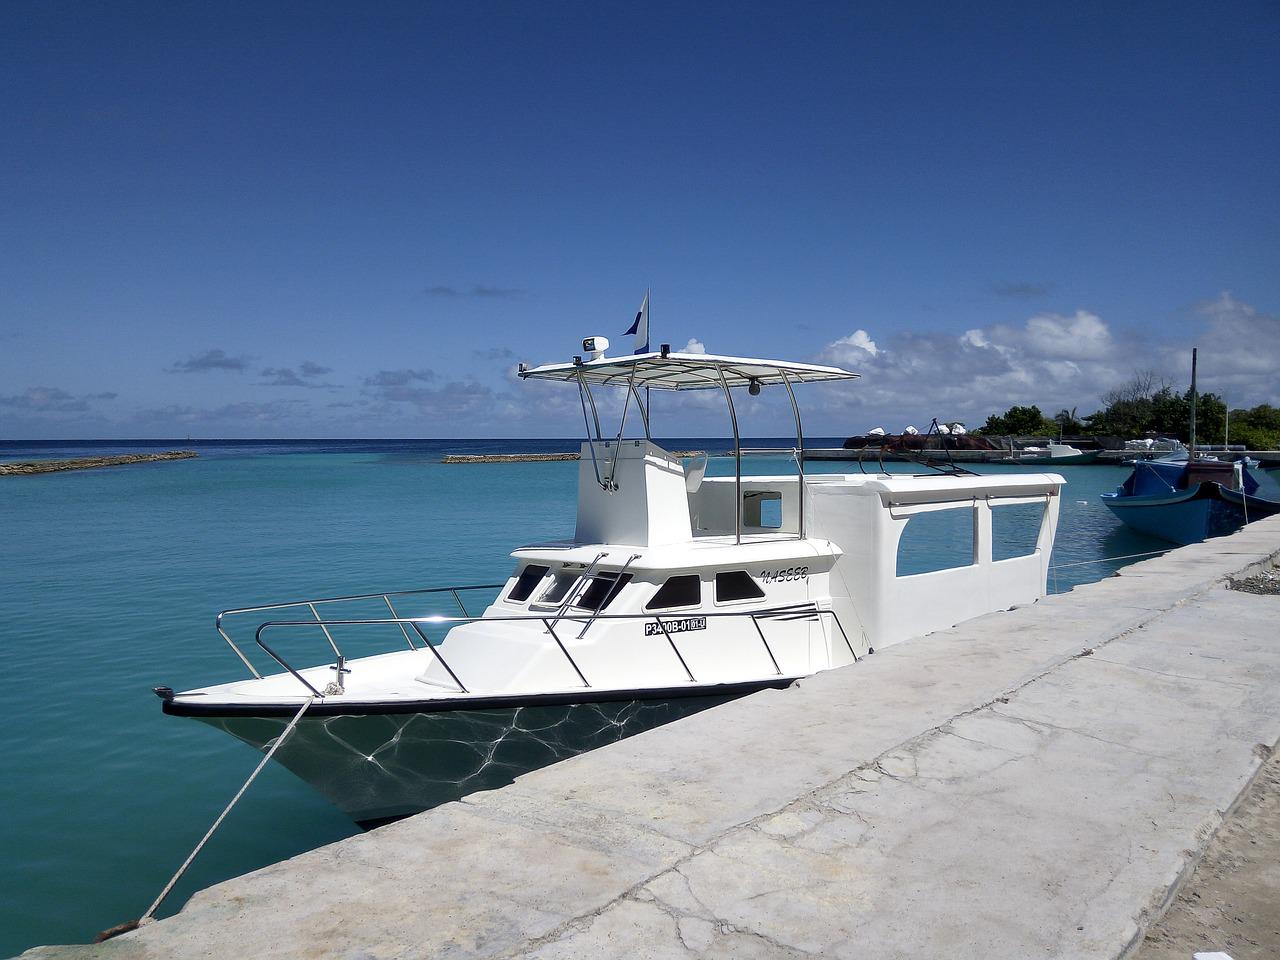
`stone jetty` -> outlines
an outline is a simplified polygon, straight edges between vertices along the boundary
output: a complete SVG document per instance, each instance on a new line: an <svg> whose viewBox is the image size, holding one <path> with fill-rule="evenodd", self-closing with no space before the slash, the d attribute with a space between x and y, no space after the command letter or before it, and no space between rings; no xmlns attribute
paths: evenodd
<svg viewBox="0 0 1280 960"><path fill-rule="evenodd" d="M190 459L199 456L195 451L167 451L154 453L117 455L31 461L7 462L0 462L0 476L31 475L142 463Z"/></svg>
<svg viewBox="0 0 1280 960"><path fill-rule="evenodd" d="M503 463L528 462L569 461L580 459L578 453L530 453L528 454L481 454L477 455L447 454L442 457L441 462L447 464Z"/></svg>
<svg viewBox="0 0 1280 960"><path fill-rule="evenodd" d="M580 459L580 454L575 452L563 453L528 453L506 454L479 454L475 455L449 454L443 456L441 462L447 464L504 463L558 461L576 461ZM671 451L672 457L683 458L698 455L704 451Z"/></svg>
<svg viewBox="0 0 1280 960"><path fill-rule="evenodd" d="M1183 886L1280 741L1280 595L1265 590L1280 557L1279 517L1253 523L1231 536L1173 550L1093 584L886 648L853 665L740 699L520 777L510 786L477 794L203 890L177 914L96 946L38 947L24 956L34 958L378 958L853 958L979 960L1131 957ZM1219 949L1209 926L1200 930L1204 951Z"/></svg>

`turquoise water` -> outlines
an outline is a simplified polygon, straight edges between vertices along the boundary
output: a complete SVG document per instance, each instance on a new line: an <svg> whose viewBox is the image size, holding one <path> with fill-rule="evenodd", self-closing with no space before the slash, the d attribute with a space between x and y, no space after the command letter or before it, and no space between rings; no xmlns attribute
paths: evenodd
<svg viewBox="0 0 1280 960"><path fill-rule="evenodd" d="M254 751L201 723L162 716L152 685L187 687L240 678L244 671L212 629L220 609L281 600L447 584L500 582L510 570L507 552L518 543L572 534L576 463L456 466L438 463L440 451L511 450L509 441L202 445L198 460L0 480L0 634L7 682L7 774L0 783L0 816L5 890L0 921L0 956L37 943L87 940L100 929L139 916L258 760ZM167 903L171 912L198 888L354 833L356 828L302 783L274 765L267 768ZM1068 467L1055 562L1068 563L1164 548L1121 528L1096 497L1124 479L1122 467ZM102 453L101 445L0 446L0 457ZM1115 563L1061 568L1058 589L1106 575ZM846 472L845 464L811 464L814 471ZM525 448L570 449L570 443L550 441ZM713 474L732 469L728 462L712 460Z"/></svg>

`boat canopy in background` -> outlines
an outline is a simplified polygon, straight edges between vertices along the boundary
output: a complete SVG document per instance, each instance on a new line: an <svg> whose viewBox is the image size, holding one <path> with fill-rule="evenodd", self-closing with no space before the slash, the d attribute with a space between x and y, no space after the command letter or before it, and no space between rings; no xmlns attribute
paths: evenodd
<svg viewBox="0 0 1280 960"><path fill-rule="evenodd" d="M685 390L788 383L792 384L856 379L858 374L835 367L794 362L700 354L668 353L647 353L637 355L544 365L519 371L520 377L595 384L636 385L654 389Z"/></svg>

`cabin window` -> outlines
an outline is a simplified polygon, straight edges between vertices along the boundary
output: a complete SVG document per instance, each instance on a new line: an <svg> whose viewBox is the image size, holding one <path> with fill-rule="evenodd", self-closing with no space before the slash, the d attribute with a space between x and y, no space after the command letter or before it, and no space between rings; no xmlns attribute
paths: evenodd
<svg viewBox="0 0 1280 960"><path fill-rule="evenodd" d="M697 605L701 603L701 581L697 574L672 576L660 587L646 606L647 611Z"/></svg>
<svg viewBox="0 0 1280 960"><path fill-rule="evenodd" d="M577 572L566 572L562 570L556 573L552 583L539 599L541 603L556 604L562 601L572 586L579 578Z"/></svg>
<svg viewBox="0 0 1280 960"><path fill-rule="evenodd" d="M528 599L537 585L549 571L549 566L531 564L525 567L507 597L508 601L517 602L523 602Z"/></svg>
<svg viewBox="0 0 1280 960"><path fill-rule="evenodd" d="M717 572L715 580L716 602L720 603L764 598L764 593L746 571Z"/></svg>
<svg viewBox="0 0 1280 960"><path fill-rule="evenodd" d="M749 491L743 494L743 525L749 527L778 529L782 527L782 494L777 491Z"/></svg>
<svg viewBox="0 0 1280 960"><path fill-rule="evenodd" d="M1023 503L1019 504L992 505L992 559L996 561L1035 554L1045 508L1043 503Z"/></svg>
<svg viewBox="0 0 1280 960"><path fill-rule="evenodd" d="M966 503L961 506L918 513L910 516L900 537L896 561L896 576L901 577L973 565L975 561L974 542L975 511L971 503Z"/></svg>
<svg viewBox="0 0 1280 960"><path fill-rule="evenodd" d="M602 573L593 577L591 583L573 604L575 608L597 611L605 609L623 588L632 578L631 574L623 574L620 578L617 574L609 573Z"/></svg>

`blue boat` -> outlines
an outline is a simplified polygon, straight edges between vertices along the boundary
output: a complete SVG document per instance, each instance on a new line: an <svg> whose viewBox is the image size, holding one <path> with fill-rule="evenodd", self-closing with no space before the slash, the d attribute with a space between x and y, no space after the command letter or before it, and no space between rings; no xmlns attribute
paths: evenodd
<svg viewBox="0 0 1280 960"><path fill-rule="evenodd" d="M1179 544L1197 543L1207 538L1231 534L1248 522L1280 513L1280 502L1256 496L1259 485L1245 465L1213 460L1193 459L1177 461L1140 461L1134 464L1134 471L1115 492L1101 495L1102 500L1123 523L1143 533Z"/></svg>

